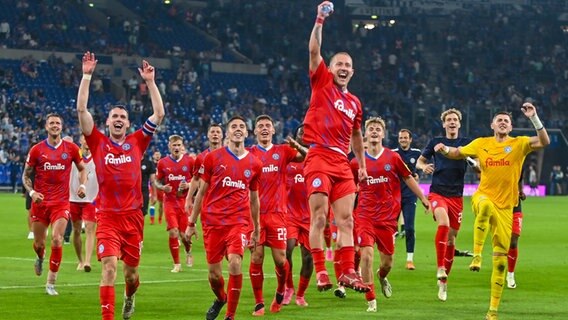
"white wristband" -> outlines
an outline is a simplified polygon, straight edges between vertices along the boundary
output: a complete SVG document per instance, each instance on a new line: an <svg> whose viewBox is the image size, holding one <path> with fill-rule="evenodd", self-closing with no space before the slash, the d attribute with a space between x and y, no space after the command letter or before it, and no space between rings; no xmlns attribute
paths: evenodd
<svg viewBox="0 0 568 320"><path fill-rule="evenodd" d="M34 197L32 196L36 193L35 190L30 190L32 191L28 191L30 192L28 193L30 197Z"/></svg>
<svg viewBox="0 0 568 320"><path fill-rule="evenodd" d="M529 118L536 130L540 130L544 128L543 124L542 123L537 114L535 114Z"/></svg>
<svg viewBox="0 0 568 320"><path fill-rule="evenodd" d="M92 75L90 74L83 74L82 79L87 80L89 80L90 81L92 77Z"/></svg>
<svg viewBox="0 0 568 320"><path fill-rule="evenodd" d="M78 188L82 188L86 190L86 186L84 184L80 184Z"/></svg>
<svg viewBox="0 0 568 320"><path fill-rule="evenodd" d="M470 167L474 168L478 166L477 161L476 161L472 158L468 156L467 158L466 156L466 161Z"/></svg>

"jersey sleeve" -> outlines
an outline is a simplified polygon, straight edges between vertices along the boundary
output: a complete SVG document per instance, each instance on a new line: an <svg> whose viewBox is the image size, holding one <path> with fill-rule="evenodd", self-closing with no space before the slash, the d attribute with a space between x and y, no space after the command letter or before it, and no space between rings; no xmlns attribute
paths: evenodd
<svg viewBox="0 0 568 320"><path fill-rule="evenodd" d="M361 102L358 98L355 98L356 100L358 110L354 121L354 125L353 128L356 129L361 129L362 122L363 116L363 108Z"/></svg>
<svg viewBox="0 0 568 320"><path fill-rule="evenodd" d="M95 155L99 153L99 149L98 147L102 140L104 136L98 129L94 124L90 135L85 135L84 133L85 139L86 141L92 154Z"/></svg>
<svg viewBox="0 0 568 320"><path fill-rule="evenodd" d="M210 181L212 174L213 162L214 158L210 153L205 156L205 157L199 169L198 174L199 174L201 179L203 179L206 183L210 183Z"/></svg>
<svg viewBox="0 0 568 320"><path fill-rule="evenodd" d="M322 59L317 69L314 71L309 73L311 86L313 88L319 88L323 87L326 83L326 81L329 77L327 68L324 60Z"/></svg>
<svg viewBox="0 0 568 320"><path fill-rule="evenodd" d="M36 144L35 146L31 148L29 152L26 160L26 164L32 168L36 166L38 158L39 158L39 149Z"/></svg>
<svg viewBox="0 0 568 320"><path fill-rule="evenodd" d="M82 160L81 152L78 146L73 143L71 144L72 152L72 159L73 161L76 165L80 163Z"/></svg>
<svg viewBox="0 0 568 320"><path fill-rule="evenodd" d="M139 149L142 157L143 157L152 139L153 135L149 134L148 135L144 129L144 128L138 130L133 133L134 137L138 144Z"/></svg>
<svg viewBox="0 0 568 320"><path fill-rule="evenodd" d="M476 156L478 153L479 146L481 142L481 138L480 140L479 138L474 140L468 144L459 148L460 153L465 157L470 156Z"/></svg>
<svg viewBox="0 0 568 320"><path fill-rule="evenodd" d="M520 136L522 137L518 137L521 139L522 143L521 143L523 151L524 151L524 155L526 155L533 151L534 151L530 143L530 137L526 136Z"/></svg>
<svg viewBox="0 0 568 320"><path fill-rule="evenodd" d="M423 150L421 155L427 159L428 160L430 160L434 154L434 144L435 140L433 139L431 139L428 144Z"/></svg>
<svg viewBox="0 0 568 320"><path fill-rule="evenodd" d="M287 145L284 145L285 149L286 157L286 165L289 163L294 161L298 152L297 150Z"/></svg>
<svg viewBox="0 0 568 320"><path fill-rule="evenodd" d="M164 176L163 169L164 165L162 160L160 160L157 165L156 172L156 178L159 182L160 181L162 180Z"/></svg>
<svg viewBox="0 0 568 320"><path fill-rule="evenodd" d="M408 177L412 175L412 172L404 162L399 154L395 152L394 154L393 152L393 158L395 162L395 163L396 168L398 176L404 178Z"/></svg>
<svg viewBox="0 0 568 320"><path fill-rule="evenodd" d="M259 187L259 183L262 170L262 164L259 159L258 161L255 162L255 166L254 171L253 169L254 174L251 180L249 185L249 189L252 191L258 191Z"/></svg>
<svg viewBox="0 0 568 320"><path fill-rule="evenodd" d="M203 162L203 158L204 158L202 154L199 154L196 158L193 164L192 172L192 176L199 176L199 170Z"/></svg>

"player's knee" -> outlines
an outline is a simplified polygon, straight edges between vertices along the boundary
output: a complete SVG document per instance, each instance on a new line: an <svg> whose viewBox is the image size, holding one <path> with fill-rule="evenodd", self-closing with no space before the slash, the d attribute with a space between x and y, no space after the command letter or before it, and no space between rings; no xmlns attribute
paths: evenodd
<svg viewBox="0 0 568 320"><path fill-rule="evenodd" d="M241 260L239 259L231 259L228 264L228 270L230 274L236 275L241 273Z"/></svg>
<svg viewBox="0 0 568 320"><path fill-rule="evenodd" d="M354 221L352 215L348 215L348 216L343 217L340 219L336 219L336 220L338 227L339 228L343 230L353 230L354 225Z"/></svg>
<svg viewBox="0 0 568 320"><path fill-rule="evenodd" d="M312 221L311 226L317 230L322 230L325 228L327 221L325 214L321 215L317 215L317 214L312 217Z"/></svg>

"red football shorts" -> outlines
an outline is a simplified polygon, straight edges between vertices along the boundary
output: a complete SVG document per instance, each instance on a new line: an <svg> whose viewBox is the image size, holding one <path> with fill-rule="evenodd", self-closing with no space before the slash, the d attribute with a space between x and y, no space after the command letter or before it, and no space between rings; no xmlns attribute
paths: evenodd
<svg viewBox="0 0 568 320"><path fill-rule="evenodd" d="M163 202L164 198L164 196L165 192L161 190L157 190L157 201L162 202Z"/></svg>
<svg viewBox="0 0 568 320"><path fill-rule="evenodd" d="M239 225L230 225L226 226L211 226L203 227L203 236L207 262L209 264L213 264L221 262L222 260L230 254L236 254L243 256L245 247L247 244L247 237L245 234L247 226Z"/></svg>
<svg viewBox="0 0 568 320"><path fill-rule="evenodd" d="M448 215L451 228L457 231L461 227L463 207L463 197L445 197L441 195L435 193L431 193L427 196L430 203L432 212L437 208L444 208Z"/></svg>
<svg viewBox="0 0 568 320"><path fill-rule="evenodd" d="M295 221L289 221L287 228L286 226L287 232L287 239L295 239L299 244L303 246L310 251L309 231L310 227L309 223L307 224L302 224Z"/></svg>
<svg viewBox="0 0 568 320"><path fill-rule="evenodd" d="M371 247L375 244L377 245L377 249L382 253L386 255L393 255L395 248L395 235L397 231L397 228L389 225L374 226L371 221L366 221L360 224L359 224L356 232L357 236L355 239L356 243L361 247L366 247L371 246Z"/></svg>
<svg viewBox="0 0 568 320"><path fill-rule="evenodd" d="M312 147L309 152L305 161L304 172L305 181L308 195L315 193L325 193L329 198L329 202L332 203L345 196L356 192L356 188L348 159L345 155L325 147Z"/></svg>
<svg viewBox="0 0 568 320"><path fill-rule="evenodd" d="M286 250L287 242L287 234L286 221L283 213L267 213L265 214L261 214L260 219L261 230L260 231L260 239L259 244L270 248Z"/></svg>
<svg viewBox="0 0 568 320"><path fill-rule="evenodd" d="M43 201L38 204L33 202L32 203L30 214L32 222L40 222L46 225L49 225L58 220L62 218L68 220L70 213L70 206L68 201L62 202L47 202Z"/></svg>
<svg viewBox="0 0 568 320"><path fill-rule="evenodd" d="M127 265L131 267L136 267L139 265L143 242L143 237L144 217L141 210L133 210L121 213L97 211L98 217L96 234L97 242L97 256L100 261L103 257L115 256L122 260Z"/></svg>
<svg viewBox="0 0 568 320"><path fill-rule="evenodd" d="M164 205L164 211L167 224L167 230L171 229L176 228L181 232L185 232L188 225L188 220L189 216L185 213L184 208L185 201L181 200L173 203L169 201L165 201L163 205Z"/></svg>
<svg viewBox="0 0 568 320"><path fill-rule="evenodd" d="M95 214L95 206L93 203L81 202L70 202L70 212L72 222L83 220L84 221L94 222L96 221Z"/></svg>
<svg viewBox="0 0 568 320"><path fill-rule="evenodd" d="M521 212L513 212L513 217L512 234L519 236L521 235L522 227L523 213Z"/></svg>

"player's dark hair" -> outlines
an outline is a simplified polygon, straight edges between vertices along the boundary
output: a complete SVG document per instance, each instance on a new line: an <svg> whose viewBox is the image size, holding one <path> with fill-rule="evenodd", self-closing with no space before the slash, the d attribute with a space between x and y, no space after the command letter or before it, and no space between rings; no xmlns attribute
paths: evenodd
<svg viewBox="0 0 568 320"><path fill-rule="evenodd" d="M260 116L256 117L254 125L256 128L257 123L261 120L269 120L274 126L274 122L273 119L268 115L264 114L262 115L258 115Z"/></svg>
<svg viewBox="0 0 568 320"><path fill-rule="evenodd" d="M404 128L399 130L399 134L403 132L405 132L409 134L410 139L412 139L412 132L408 129Z"/></svg>
<svg viewBox="0 0 568 320"><path fill-rule="evenodd" d="M229 119L226 125L227 129L228 129L230 124L234 121L236 120L240 120L244 122L246 125L246 119L243 117L239 115L235 115Z"/></svg>
<svg viewBox="0 0 568 320"><path fill-rule="evenodd" d="M223 130L223 129L221 125L222 124L215 123L213 123L209 125L207 131L208 132L209 132L211 128L216 127L220 128L222 132Z"/></svg>
<svg viewBox="0 0 568 320"><path fill-rule="evenodd" d="M495 113L492 119L495 120L495 118L499 115L504 115L508 116L511 122L512 125L513 121L512 113L508 111L500 111L496 113Z"/></svg>
<svg viewBox="0 0 568 320"><path fill-rule="evenodd" d="M52 117L56 117L60 119L62 124L64 123L64 120L62 116L57 113L50 113L46 116L45 121L47 125L47 120Z"/></svg>
<svg viewBox="0 0 568 320"><path fill-rule="evenodd" d="M109 113L114 109L121 109L125 111L126 111L127 114L127 118L129 116L129 112L125 105L116 104L118 105L113 105L110 109Z"/></svg>

